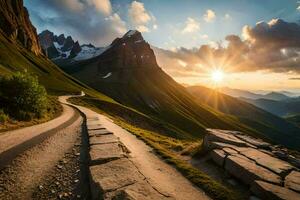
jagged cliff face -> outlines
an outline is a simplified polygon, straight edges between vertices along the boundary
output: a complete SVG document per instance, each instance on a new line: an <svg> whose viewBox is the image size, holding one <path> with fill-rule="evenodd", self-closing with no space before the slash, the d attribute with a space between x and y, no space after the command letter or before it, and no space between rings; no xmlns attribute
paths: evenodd
<svg viewBox="0 0 300 200"><path fill-rule="evenodd" d="M158 67L154 53L150 46L143 38L140 32L132 30L127 33L121 38L115 39L105 52L100 55L99 60L100 60L99 65L99 70L102 71L106 68L109 70L113 70L123 68L123 69L130 68L158 68Z"/></svg>
<svg viewBox="0 0 300 200"><path fill-rule="evenodd" d="M30 21L29 16L27 9L23 5L23 0L0 0L0 29L12 42L20 44L27 49L38 55L42 54L41 47L40 47L36 30Z"/></svg>

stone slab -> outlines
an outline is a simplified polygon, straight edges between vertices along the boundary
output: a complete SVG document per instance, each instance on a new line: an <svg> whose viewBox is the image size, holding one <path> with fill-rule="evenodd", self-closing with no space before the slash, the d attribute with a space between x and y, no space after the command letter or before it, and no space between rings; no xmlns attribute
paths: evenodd
<svg viewBox="0 0 300 200"><path fill-rule="evenodd" d="M300 172L294 171L291 172L291 173L286 176L285 181L285 187L289 188L295 191L300 193Z"/></svg>
<svg viewBox="0 0 300 200"><path fill-rule="evenodd" d="M128 160L128 159L125 158L116 160L103 164L90 167L90 182L92 197L94 199L100 199L103 194L117 190L134 184L138 182L142 182L144 177L139 173L134 165Z"/></svg>
<svg viewBox="0 0 300 200"><path fill-rule="evenodd" d="M260 148L269 148L270 146L270 144L259 139L253 138L249 136L245 135L241 135L237 134L238 135L234 135L238 138L257 147Z"/></svg>
<svg viewBox="0 0 300 200"><path fill-rule="evenodd" d="M105 129L105 127L99 124L95 125L87 125L87 129L90 130L94 130Z"/></svg>
<svg viewBox="0 0 300 200"><path fill-rule="evenodd" d="M256 180L263 180L277 184L280 184L281 180L280 176L262 167L257 165L252 161L245 157L240 155L231 155L226 158L225 163L225 169L231 174L235 177L241 180L246 184L250 185Z"/></svg>
<svg viewBox="0 0 300 200"><path fill-rule="evenodd" d="M118 143L110 143L106 144L102 144L92 145L90 148L90 153L89 151L90 157L90 164L92 165L101 164L108 161L113 160L124 157L124 154L120 144Z"/></svg>
<svg viewBox="0 0 300 200"><path fill-rule="evenodd" d="M113 192L107 193L104 195L104 199L107 200L113 200L117 199L122 200L164 200L168 199L168 200L172 199L176 199L172 197L167 197L160 194L152 188L149 184L144 181L142 182L138 182L134 184L121 189Z"/></svg>
<svg viewBox="0 0 300 200"><path fill-rule="evenodd" d="M271 184L266 182L260 181L256 181L252 184L251 189L251 191L255 194L262 199L271 200L296 200L300 199L300 194L297 193L284 187L279 186Z"/></svg>
<svg viewBox="0 0 300 200"><path fill-rule="evenodd" d="M294 168L293 167L293 166L287 162L271 156L270 155L260 151L256 149L251 148L247 148L247 149L240 150L240 154L241 154L253 160L260 165L264 166L264 167L269 169L274 172L278 174L284 174Z"/></svg>
<svg viewBox="0 0 300 200"><path fill-rule="evenodd" d="M103 135L90 137L89 140L90 145L103 144L112 143L119 142L119 138L112 134L108 134L110 135Z"/></svg>
<svg viewBox="0 0 300 200"><path fill-rule="evenodd" d="M206 149L210 149L211 147L211 143L214 142L219 142L233 145L238 146L245 147L249 146L247 143L239 139L233 134L229 134L225 133L221 130L215 129L207 129L208 131L204 138L204 146Z"/></svg>
<svg viewBox="0 0 300 200"><path fill-rule="evenodd" d="M223 150L215 149L211 151L210 154L211 157L214 162L218 165L222 167L223 167L223 166L225 159L226 155L224 151Z"/></svg>
<svg viewBox="0 0 300 200"><path fill-rule="evenodd" d="M114 134L106 129L100 129L98 130L89 130L88 133L89 137L99 136L104 135L109 135Z"/></svg>
<svg viewBox="0 0 300 200"><path fill-rule="evenodd" d="M227 147L226 147L222 149L225 153L229 155L237 154L239 153L235 150L231 148Z"/></svg>

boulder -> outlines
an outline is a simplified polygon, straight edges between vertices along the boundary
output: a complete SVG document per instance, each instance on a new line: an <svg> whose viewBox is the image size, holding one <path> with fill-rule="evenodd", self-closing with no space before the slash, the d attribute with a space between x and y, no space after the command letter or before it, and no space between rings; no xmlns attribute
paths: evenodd
<svg viewBox="0 0 300 200"><path fill-rule="evenodd" d="M90 145L103 144L111 143L115 143L119 141L119 138L112 134L107 134L109 135L94 136L89 138L89 141Z"/></svg>
<svg viewBox="0 0 300 200"><path fill-rule="evenodd" d="M285 182L285 187L289 188L295 191L300 193L300 172L294 171L292 171L287 177L286 175Z"/></svg>
<svg viewBox="0 0 300 200"><path fill-rule="evenodd" d="M107 144L102 144L92 145L90 148L90 164L92 165L101 164L107 162L111 160L116 160L116 159L124 157L124 153L120 144L118 143L109 143Z"/></svg>
<svg viewBox="0 0 300 200"><path fill-rule="evenodd" d="M297 193L284 187L279 186L271 184L266 182L260 181L255 181L251 186L251 191L256 195L261 198L265 200L295 200L300 199L300 194Z"/></svg>
<svg viewBox="0 0 300 200"><path fill-rule="evenodd" d="M233 134L229 134L225 133L221 130L215 129L207 129L208 131L204 138L204 146L206 149L210 149L212 148L211 143L214 142L219 142L233 145L243 147L245 147L250 146L247 143L239 139Z"/></svg>
<svg viewBox="0 0 300 200"><path fill-rule="evenodd" d="M262 167L258 165L253 161L252 161L245 157L237 154L238 155L231 155L226 158L225 163L225 168L229 173L235 177L240 179L241 180L246 184L250 185L256 180L263 180L277 184L281 184L281 177L267 169Z"/></svg>
<svg viewBox="0 0 300 200"><path fill-rule="evenodd" d="M265 142L260 139L253 138L249 136L245 135L237 134L235 136L240 139L259 148L268 149L269 149L270 145L269 143Z"/></svg>
<svg viewBox="0 0 300 200"><path fill-rule="evenodd" d="M224 151L223 150L215 149L211 151L210 154L211 157L214 162L218 165L222 167L223 167L224 162L226 155Z"/></svg>
<svg viewBox="0 0 300 200"><path fill-rule="evenodd" d="M242 150L239 153L253 160L258 164L263 166L268 169L278 174L284 175L292 169L293 169L293 166L287 162L271 156L270 155L260 151L256 149L251 148L247 148Z"/></svg>

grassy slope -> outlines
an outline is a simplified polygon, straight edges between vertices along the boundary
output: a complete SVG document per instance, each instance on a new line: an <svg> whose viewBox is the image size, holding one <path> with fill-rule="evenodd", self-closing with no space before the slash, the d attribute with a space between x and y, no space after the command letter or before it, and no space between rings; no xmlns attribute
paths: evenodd
<svg viewBox="0 0 300 200"><path fill-rule="evenodd" d="M77 93L83 91L88 94L109 102L114 102L112 99L92 89L73 78L65 73L58 67L45 57L43 56L37 56L17 44L13 44L0 32L0 76L3 75L18 71L22 71L26 70L31 73L37 75L39 78L39 82L46 87L48 93L53 95L68 94Z"/></svg>
<svg viewBox="0 0 300 200"><path fill-rule="evenodd" d="M237 99L229 96L207 88L199 86L195 86L193 87L189 87L188 90L199 102L204 103L209 105L213 108L225 113L236 116L237 120L244 124L245 124L264 136L274 141L275 142L283 144L291 148L298 148L300 143L299 129L290 123L283 119L263 110L243 101Z"/></svg>
<svg viewBox="0 0 300 200"><path fill-rule="evenodd" d="M201 188L214 199L223 200L229 200L240 199L241 195L235 192L230 188L224 186L199 170L193 167L185 161L180 158L180 154L184 154L189 151L190 147L197 145L197 147L203 143L201 139L197 140L183 139L176 139L172 136L182 134L180 130L168 124L156 119L128 108L124 106L111 103L104 102L98 99L89 97L82 97L80 98L71 98L69 101L76 104L88 107L97 112L105 115L113 119L115 123L132 133L154 149L157 154L168 163L172 165L181 173L197 186Z"/></svg>

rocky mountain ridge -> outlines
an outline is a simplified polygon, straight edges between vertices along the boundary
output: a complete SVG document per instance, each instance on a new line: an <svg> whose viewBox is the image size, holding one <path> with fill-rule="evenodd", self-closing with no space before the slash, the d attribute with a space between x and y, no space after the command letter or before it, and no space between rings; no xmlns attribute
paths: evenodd
<svg viewBox="0 0 300 200"><path fill-rule="evenodd" d="M74 39L70 36L65 37L65 35L64 34L56 35L52 32L48 30L45 30L39 34L39 40L43 50L49 59L53 60L54 61L69 59L72 61L76 61L89 59L99 55L99 54L103 52L104 48L98 47L93 46L95 45L90 44L86 44L80 45L79 41L74 41Z"/></svg>
<svg viewBox="0 0 300 200"><path fill-rule="evenodd" d="M27 9L23 5L23 0L0 0L0 28L2 33L10 40L14 43L19 43L24 47L37 55L42 55L42 50L39 44L39 42L35 27L31 23Z"/></svg>

